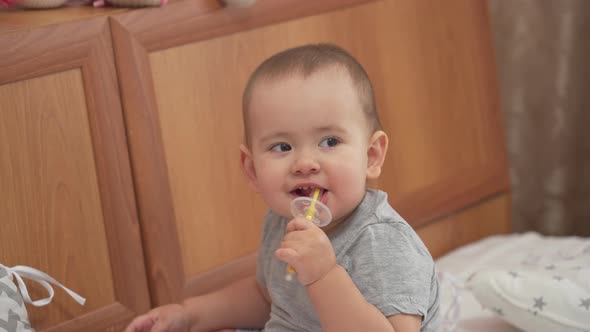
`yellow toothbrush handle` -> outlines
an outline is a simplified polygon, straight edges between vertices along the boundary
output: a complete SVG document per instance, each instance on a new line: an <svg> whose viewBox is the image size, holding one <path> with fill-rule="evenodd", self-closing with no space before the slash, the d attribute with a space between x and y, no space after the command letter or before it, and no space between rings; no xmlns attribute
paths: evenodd
<svg viewBox="0 0 590 332"><path fill-rule="evenodd" d="M316 188L313 193L312 200L305 216L306 220L312 221L315 213L316 208L315 207L321 190L318 188ZM287 265L287 272L285 277L287 281L288 281L292 280L294 275L296 274L296 270L290 265Z"/></svg>
<svg viewBox="0 0 590 332"><path fill-rule="evenodd" d="M310 205L305 217L309 220L311 221L316 211L316 203L319 197L320 191L322 191L318 188L317 187L314 191Z"/></svg>

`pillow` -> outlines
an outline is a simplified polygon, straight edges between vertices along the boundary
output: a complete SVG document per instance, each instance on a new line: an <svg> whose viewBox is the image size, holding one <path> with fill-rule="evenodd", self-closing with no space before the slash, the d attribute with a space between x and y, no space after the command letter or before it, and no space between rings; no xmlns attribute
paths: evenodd
<svg viewBox="0 0 590 332"><path fill-rule="evenodd" d="M25 302L37 307L45 306L51 302L55 293L51 285L52 284L59 286L76 301L83 306L86 299L67 288L50 276L43 272L27 266L22 266L6 267L0 263L0 332L34 332L30 325L25 305ZM23 280L24 277L38 283L48 291L49 297L33 301L30 297L26 285ZM13 281L13 277L19 283L18 289Z"/></svg>
<svg viewBox="0 0 590 332"><path fill-rule="evenodd" d="M12 279L9 275L7 269L0 265L0 332L24 332L35 331L31 329L26 308L20 293L17 288Z"/></svg>
<svg viewBox="0 0 590 332"><path fill-rule="evenodd" d="M516 256L521 257L519 262L491 268L483 268L470 275L465 284L482 306L507 322L527 332L569 332L590 331L590 239L543 237L539 236L533 247L521 248L521 252L506 253L507 256Z"/></svg>

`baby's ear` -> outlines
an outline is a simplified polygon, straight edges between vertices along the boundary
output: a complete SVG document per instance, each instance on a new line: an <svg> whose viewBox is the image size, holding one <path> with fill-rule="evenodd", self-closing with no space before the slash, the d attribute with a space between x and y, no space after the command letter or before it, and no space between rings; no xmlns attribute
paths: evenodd
<svg viewBox="0 0 590 332"><path fill-rule="evenodd" d="M370 180L378 178L381 172L381 169L384 162L388 146L388 138L386 133L381 130L377 130L372 136L369 142L367 153L367 179L371 179Z"/></svg>
<svg viewBox="0 0 590 332"><path fill-rule="evenodd" d="M242 171L248 182L249 187L254 191L258 193L257 178L255 170L251 152L244 144L240 144L240 162Z"/></svg>

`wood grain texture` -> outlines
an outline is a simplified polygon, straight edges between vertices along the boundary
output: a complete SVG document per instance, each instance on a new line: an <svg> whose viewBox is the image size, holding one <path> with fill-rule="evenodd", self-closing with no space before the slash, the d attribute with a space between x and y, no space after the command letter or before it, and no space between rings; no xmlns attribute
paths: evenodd
<svg viewBox="0 0 590 332"><path fill-rule="evenodd" d="M466 244L474 242L488 236L510 233L512 229L511 224L511 200L509 194L500 194L461 210L456 211L450 216L436 220L428 224L418 228L417 232L428 248L431 254L435 259L449 252Z"/></svg>
<svg viewBox="0 0 590 332"><path fill-rule="evenodd" d="M61 291L55 302L65 306L68 314L74 316L108 305L114 300L114 290L112 284L112 272L109 260L95 165L82 85L82 75L78 69L5 85L0 88L0 98L4 107L0 114L2 170L3 197L1 205L3 220L0 244L1 260L7 266L28 265L45 271L81 294L87 295L92 300L87 307L80 307ZM30 315L35 326L48 327L64 318L56 305L42 309L30 308ZM45 295L41 287L32 287L36 298Z"/></svg>
<svg viewBox="0 0 590 332"><path fill-rule="evenodd" d="M50 306L39 308L28 308L33 325L39 331L99 331L118 322L129 320L135 313L147 310L149 302L136 208L109 30L106 17L0 35L0 146L0 181L5 189L0 195L0 210L3 222L0 244L0 261L6 265L28 265L41 269L87 298L87 305L81 307L60 290ZM34 298L45 296L45 292L32 285Z"/></svg>
<svg viewBox="0 0 590 332"><path fill-rule="evenodd" d="M225 93L239 91L248 73L234 61L224 64L229 57L235 58L236 50L225 42L213 43L207 42L200 47L193 44L185 46L179 53L177 48L162 52L152 52L150 59L162 136L176 218L185 276L195 276L256 250L259 243L261 226L265 208L258 196L249 190L241 173L239 159L239 146L242 140L241 119L238 98L229 98ZM228 77L230 71L235 79L209 79L213 77ZM247 57L240 56L242 64L248 63Z"/></svg>
<svg viewBox="0 0 590 332"><path fill-rule="evenodd" d="M184 297L189 297L204 294L219 289L236 281L256 274L256 267L257 253L250 253L237 259L231 261L208 271L197 275L188 280L184 289L183 294Z"/></svg>
<svg viewBox="0 0 590 332"><path fill-rule="evenodd" d="M117 21L111 20L111 25L114 41L114 46L125 114L130 152L132 161L139 215L143 225L144 251L146 258L151 297L154 304L170 303L180 299L184 282L184 270L181 258L181 251L175 224L176 219L168 176L168 167L166 162L152 80L148 54L141 44L125 29Z"/></svg>
<svg viewBox="0 0 590 332"><path fill-rule="evenodd" d="M309 0L305 1L297 0L258 0L253 6L245 8L224 8L221 1L190 0L177 2L166 6L156 11L152 10L136 11L114 15L114 19L118 21L148 50L157 50L212 38L276 23L311 15L315 15L348 7L372 2L377 0L327 0L317 1Z"/></svg>
<svg viewBox="0 0 590 332"><path fill-rule="evenodd" d="M106 7L96 8L89 5L83 6L72 4L59 9L43 10L25 10L21 8L15 7L8 8L0 7L0 35L20 30L26 30L51 25L66 23L82 19L89 19L95 17L103 17L110 14L119 13L130 10L127 8Z"/></svg>
<svg viewBox="0 0 590 332"><path fill-rule="evenodd" d="M491 195L509 190L508 170L495 72L491 35L485 4L471 1L451 1L444 4L426 1L402 2L388 2L388 8L374 12L385 13L379 21L386 22L386 15L395 15L389 28L383 25L377 30L390 32L378 38L387 39L383 50L371 52L378 55L365 62L376 86L377 100L383 125L390 135L391 143L384 171L378 185L390 194L390 202L412 225L416 227Z"/></svg>
<svg viewBox="0 0 590 332"><path fill-rule="evenodd" d="M104 23L89 50L87 58L82 67L88 112L93 138L93 148L95 155L104 219L104 224L107 234L111 265L117 273L113 274L114 287L118 302L135 312L149 308L149 301L143 251L131 170L123 114L120 100L111 40L111 35L107 21L102 18L95 20Z"/></svg>

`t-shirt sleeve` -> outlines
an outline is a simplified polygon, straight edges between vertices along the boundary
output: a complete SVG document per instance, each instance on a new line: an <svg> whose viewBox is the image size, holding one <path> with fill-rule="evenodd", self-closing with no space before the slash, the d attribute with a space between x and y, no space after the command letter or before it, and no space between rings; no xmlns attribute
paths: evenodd
<svg viewBox="0 0 590 332"><path fill-rule="evenodd" d="M344 266L366 300L380 310L385 316L389 316L401 313L419 315L425 317L429 307L432 277L434 272L434 264L431 256L422 242L410 226L402 223L380 223L367 226L348 250L348 266Z"/></svg>

